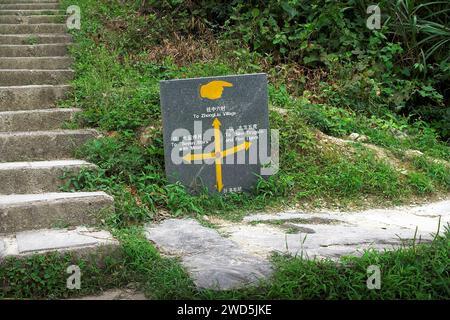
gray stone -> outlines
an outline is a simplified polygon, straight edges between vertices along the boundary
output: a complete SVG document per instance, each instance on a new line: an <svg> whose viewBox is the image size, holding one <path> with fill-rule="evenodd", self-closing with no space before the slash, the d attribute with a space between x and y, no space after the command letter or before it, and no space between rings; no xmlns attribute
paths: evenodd
<svg viewBox="0 0 450 320"><path fill-rule="evenodd" d="M63 229L59 230L45 230L29 231L16 234L17 244L19 254L36 253L59 250L67 250L101 245L110 244L117 244L108 231L97 231L85 228L79 228L75 230L67 230Z"/></svg>
<svg viewBox="0 0 450 320"><path fill-rule="evenodd" d="M295 211L272 214L259 214L246 217L243 223L234 223L224 222L220 223L220 231L226 234L246 252L268 258L273 251L311 258L338 258L343 255L360 255L365 249L388 250L411 244L414 239L418 242L428 242L432 240L440 227L440 233L444 232L444 226L450 224L450 199L419 206L410 206L382 209L374 209L356 212L327 212L307 213ZM300 228L313 228L315 233L301 232L297 234L287 234L285 230L272 224L263 223L276 220L292 223ZM331 224L326 221L340 221ZM297 220L302 222L290 222ZM255 225L257 221L262 222Z"/></svg>
<svg viewBox="0 0 450 320"><path fill-rule="evenodd" d="M65 123L73 120L76 113L80 112L82 109L68 108L54 108L52 109L31 110L21 111L16 111L0 112L0 132L15 131L44 131L61 129Z"/></svg>
<svg viewBox="0 0 450 320"><path fill-rule="evenodd" d="M284 224L284 227L295 230L296 232L300 233L311 234L316 233L314 229L306 227L304 227L294 223L288 223Z"/></svg>
<svg viewBox="0 0 450 320"><path fill-rule="evenodd" d="M356 140L359 142L366 142L370 139L368 137L364 135L360 135L360 137Z"/></svg>
<svg viewBox="0 0 450 320"><path fill-rule="evenodd" d="M194 220L187 220L169 219L157 225L150 225L146 226L146 235L148 239L155 243L157 247L167 254L180 256L183 264L195 283L200 288L204 288L221 290L225 290L237 288L247 285L256 284L260 280L271 274L271 267L269 263L259 258L242 251L236 243L219 235L215 230L204 227Z"/></svg>
<svg viewBox="0 0 450 320"><path fill-rule="evenodd" d="M38 2L34 3L18 3L0 4L0 10L54 10L59 9L59 3L47 3Z"/></svg>
<svg viewBox="0 0 450 320"><path fill-rule="evenodd" d="M65 84L72 80L74 76L74 71L65 69L61 70L16 70L2 70L0 74L0 86L17 86L40 85L56 85Z"/></svg>
<svg viewBox="0 0 450 320"><path fill-rule="evenodd" d="M62 159L69 159L73 158L74 150L81 146L89 140L99 136L97 131L90 129L85 129L81 130L71 130L45 131L0 133L0 162L29 161L36 161Z"/></svg>
<svg viewBox="0 0 450 320"><path fill-rule="evenodd" d="M407 158L411 158L420 157L424 155L421 151L417 150L416 150L409 149L405 151L405 155Z"/></svg>
<svg viewBox="0 0 450 320"><path fill-rule="evenodd" d="M61 15L21 15L23 16L10 14L11 15L0 15L0 24L28 24L51 23L59 23L65 20L66 17Z"/></svg>
<svg viewBox="0 0 450 320"><path fill-rule="evenodd" d="M408 138L408 137L407 133L404 132L398 129L394 128L393 128L389 130L391 131L390 132L397 138L403 140Z"/></svg>
<svg viewBox="0 0 450 320"><path fill-rule="evenodd" d="M49 24L6 24L0 25L0 34L57 34L64 33L68 30L66 24L55 24L51 23Z"/></svg>
<svg viewBox="0 0 450 320"><path fill-rule="evenodd" d="M44 255L50 252L61 253L69 253L77 259L82 259L89 265L94 265L98 268L105 268L105 263L107 258L122 259L122 250L118 241L114 239L110 233L106 231L83 227L79 227L74 229L42 230L37 230L16 234L0 236L0 242L4 243L6 249L3 258L12 257L20 259L35 255ZM2 259L0 257L0 264Z"/></svg>
<svg viewBox="0 0 450 320"><path fill-rule="evenodd" d="M0 58L0 69L36 69L45 70L66 69L70 67L73 61L70 57L8 57Z"/></svg>
<svg viewBox="0 0 450 320"><path fill-rule="evenodd" d="M266 130L265 135L269 134L268 111L267 78L265 74L246 75L161 81L161 101L163 122L166 175L171 182L179 181L193 192L197 192L205 187L211 192L233 192L248 191L254 187L261 172L262 159L261 154L266 151L265 155L270 156L270 149L262 137L261 131ZM234 152L222 153L226 149ZM254 158L249 162L250 154ZM239 149L232 148L240 145ZM261 144L266 150L262 150Z"/></svg>
<svg viewBox="0 0 450 320"><path fill-rule="evenodd" d="M66 56L68 53L68 44L45 44L23 45L0 45L0 57L45 57Z"/></svg>
<svg viewBox="0 0 450 320"><path fill-rule="evenodd" d="M1 35L0 33L0 44L14 44L19 45L17 44L27 45L32 41L37 44L63 43L71 43L73 38L69 35L63 34L17 34ZM1 10L0 13L1 16Z"/></svg>
<svg viewBox="0 0 450 320"><path fill-rule="evenodd" d="M74 193L51 193L15 195L0 195L0 233L12 233L26 230L50 228L60 225L66 226L89 225L94 225L101 221L102 215L110 212L114 209L113 204L113 198L103 192L76 192Z"/></svg>
<svg viewBox="0 0 450 320"><path fill-rule="evenodd" d="M369 140L367 136L356 133L353 133L349 135L348 139L352 141L363 142L367 142Z"/></svg>
<svg viewBox="0 0 450 320"><path fill-rule="evenodd" d="M71 87L67 85L37 85L33 86L18 86L0 87L0 111L29 110L55 108L58 101L67 97Z"/></svg>
<svg viewBox="0 0 450 320"><path fill-rule="evenodd" d="M9 163L0 163L0 193L5 195L12 194L30 194L56 192L60 192L60 188L67 180L62 178L65 174L72 175L78 174L83 169L88 170L95 170L96 166L80 160L60 160L58 161L17 162Z"/></svg>
<svg viewBox="0 0 450 320"><path fill-rule="evenodd" d="M98 295L87 296L75 299L69 299L72 300L98 300L102 301L115 300L137 300L139 301L148 300L144 294L140 292L133 289L113 289L104 292Z"/></svg>

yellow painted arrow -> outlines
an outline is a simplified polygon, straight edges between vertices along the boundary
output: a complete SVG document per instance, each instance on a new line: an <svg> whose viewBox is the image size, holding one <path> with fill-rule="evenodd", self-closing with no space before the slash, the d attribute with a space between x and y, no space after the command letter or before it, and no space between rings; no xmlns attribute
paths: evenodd
<svg viewBox="0 0 450 320"><path fill-rule="evenodd" d="M216 186L218 191L221 192L223 188L222 171L222 160L221 135L220 128L221 124L218 118L215 118L213 122L214 133L215 145L215 156L216 178Z"/></svg>
<svg viewBox="0 0 450 320"><path fill-rule="evenodd" d="M236 153L243 150L249 150L250 146L251 146L251 142L247 142L247 141L241 144L225 150L222 153L222 157L224 157L224 158L228 156Z"/></svg>
<svg viewBox="0 0 450 320"><path fill-rule="evenodd" d="M184 160L188 162L199 160L214 159L216 156L214 152L211 153L195 154L189 154L183 157L183 161Z"/></svg>
<svg viewBox="0 0 450 320"><path fill-rule="evenodd" d="M249 149L252 144L251 142L245 142L241 144L225 150L221 152L221 157L224 158L231 155L243 150L249 150ZM189 162L197 160L201 160L214 159L216 158L216 153L214 152L210 152L212 153L193 154L189 154L183 157L184 161Z"/></svg>
<svg viewBox="0 0 450 320"><path fill-rule="evenodd" d="M237 146L222 151L221 140L222 142L220 128L221 124L218 118L215 118L212 125L214 129L214 134L215 152L199 154L189 154L183 157L186 162L190 162L196 160L215 159L216 177L216 187L219 192L223 191L222 168L222 159L228 156L236 153L243 150L248 150L252 143L247 141Z"/></svg>

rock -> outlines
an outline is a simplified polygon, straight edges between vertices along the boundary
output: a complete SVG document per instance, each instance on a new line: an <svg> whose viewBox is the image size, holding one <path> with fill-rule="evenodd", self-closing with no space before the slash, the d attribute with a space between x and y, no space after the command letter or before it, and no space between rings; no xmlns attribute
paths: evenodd
<svg viewBox="0 0 450 320"><path fill-rule="evenodd" d="M197 221L190 219L169 219L159 224L146 226L146 237L151 241L163 252L167 254L180 256L182 264L187 270L197 287L218 290L225 290L234 289L253 284L257 284L259 280L263 279L271 274L271 264L265 260L245 252L234 242L221 236L217 231L200 225Z"/></svg>
<svg viewBox="0 0 450 320"><path fill-rule="evenodd" d="M259 214L245 217L243 223L221 223L219 231L225 233L247 253L269 258L273 252L287 253L311 259L316 258L326 258L337 259L344 255L351 255L358 256L366 249L389 250L411 244L414 239L418 242L431 242L440 225L440 233L444 232L444 226L450 223L450 199L438 202L419 206L411 206L383 209L374 209L357 212L336 212L306 213L295 211L272 214ZM277 225L264 223L272 221L284 221L299 228L297 234L288 233ZM317 217L321 217L325 221L341 221L337 224L319 223ZM313 229L314 233L308 232ZM300 228L305 228L302 232Z"/></svg>
<svg viewBox="0 0 450 320"><path fill-rule="evenodd" d="M284 116L288 114L289 110L288 109L276 107L272 106L270 110L279 113L279 114Z"/></svg>
<svg viewBox="0 0 450 320"><path fill-rule="evenodd" d="M408 158L413 158L423 156L423 153L421 151L409 149L405 151L405 156Z"/></svg>
<svg viewBox="0 0 450 320"><path fill-rule="evenodd" d="M359 133L351 133L348 137L349 140L361 142L367 142L369 140L367 136L358 134Z"/></svg>
<svg viewBox="0 0 450 320"><path fill-rule="evenodd" d="M292 223L288 223L282 226L284 226L284 227L295 230L296 232L303 233L311 234L315 233L314 229L309 228L300 226L296 224Z"/></svg>
<svg viewBox="0 0 450 320"><path fill-rule="evenodd" d="M358 139L356 140L359 142L366 142L370 139L368 137L364 135L360 135Z"/></svg>
<svg viewBox="0 0 450 320"><path fill-rule="evenodd" d="M141 132L139 136L139 141L141 145L146 146L150 145L152 143L155 136L161 129L154 126L148 126L141 130Z"/></svg>
<svg viewBox="0 0 450 320"><path fill-rule="evenodd" d="M113 289L104 292L98 295L88 296L83 297L75 299L69 299L72 300L105 300L103 301L110 300L147 300L147 299L144 294L131 289Z"/></svg>
<svg viewBox="0 0 450 320"><path fill-rule="evenodd" d="M397 138L403 140L408 138L408 135L404 132L398 129L394 128L390 129L390 132Z"/></svg>

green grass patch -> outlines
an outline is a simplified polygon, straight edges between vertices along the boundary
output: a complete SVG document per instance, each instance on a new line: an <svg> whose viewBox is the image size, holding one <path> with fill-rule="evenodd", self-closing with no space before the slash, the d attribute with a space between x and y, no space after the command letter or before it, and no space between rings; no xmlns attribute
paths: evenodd
<svg viewBox="0 0 450 320"><path fill-rule="evenodd" d="M148 57L155 46L161 45L161 28L172 28L168 25L159 26L154 15L141 15L136 12L140 3L132 2L122 5L103 1L79 0L75 3L81 7L83 14L82 31L73 31L77 45L72 48L77 76L74 82L75 94L62 105L83 108L83 113L78 118L79 125L99 128L106 133L106 137L89 143L79 151L78 155L100 166L98 174L83 172L78 177L71 177L63 190L103 190L115 196L117 211L110 221L115 226L123 226L150 220L161 210L171 212L172 216L218 214L231 219L238 219L248 212L302 203L335 205L343 207L349 204L367 204L368 198L376 204L399 204L413 197L428 196L437 192L448 192L448 185L441 181L448 178L448 174L435 175L419 172L405 176L386 162L376 158L370 151L359 148L354 152L337 148L331 149L323 148L315 135L314 127L334 136L345 136L352 132L367 135L370 142L387 148L397 153L407 149L418 149L431 156L449 160L450 149L438 140L437 134L423 122L412 124L386 110L384 117L368 116L346 109L324 104L311 103L309 94L306 90L302 97L292 98L282 82L283 78L274 78L276 84L269 84L270 105L288 110L287 116L272 110L270 114L270 127L280 130L281 172L267 180L261 179L253 191L247 194L231 194L221 197L204 193L192 197L181 185L168 183L165 177L159 93L159 81L166 79L245 73L254 71L251 54L225 47L212 61L176 65L171 57L156 61ZM136 36L144 25L150 26L144 40ZM406 139L395 138L398 132L408 134Z"/></svg>
<svg viewBox="0 0 450 320"><path fill-rule="evenodd" d="M361 257L342 257L339 262L328 260L306 260L299 257L276 255L273 259L275 271L271 280L257 287L241 291L234 291L221 293L203 292L202 297L214 299L220 298L239 299L330 299L335 300L349 299L353 300L364 299L383 300L394 299L447 299L450 295L450 261L449 257L450 241L450 233L447 229L446 235L436 238L431 244L413 245L395 250L382 253L374 251L365 251ZM367 289L368 267L373 265L378 266L381 272L381 288L372 290Z"/></svg>
<svg viewBox="0 0 450 320"><path fill-rule="evenodd" d="M275 273L269 278L254 286L243 289L226 291L197 290L185 271L176 260L163 257L157 251L142 235L140 228L130 228L114 233L122 243L122 255L117 260L110 257L100 266L92 261L76 258L68 254L64 255L51 254L44 256L35 256L23 259L7 259L0 267L0 276L2 280L1 299L49 299L72 298L89 294L95 294L111 288L118 288L133 283L151 299L283 299L447 299L450 295L450 232L448 228L444 235L436 237L430 244L405 243L404 247L392 251L378 252L370 250L363 253L361 257L343 257L339 261L325 260L308 260L300 256L275 255L272 259ZM81 290L70 290L66 288L67 267L74 264L80 266L82 274ZM381 273L381 289L372 290L367 289L368 267L374 265L379 266Z"/></svg>
<svg viewBox="0 0 450 320"><path fill-rule="evenodd" d="M407 149L419 149L428 157L450 160L449 146L439 141L439 134L427 123L395 115L373 93L379 84L371 79L356 78L357 85L352 86L354 71L348 76L326 82L318 81L320 94L304 90L309 80L303 75L295 78L300 86L294 89L289 81L289 64L284 65L280 56L263 55L260 49L242 48L231 39L226 39L234 32L226 32L219 40L219 53L213 58L184 64L176 63L174 57L153 58L153 49L163 47L166 35L185 29L200 37L207 26L201 23L204 19L176 19L164 7L146 14L138 13L141 1L118 2L90 0L63 1L65 5L79 5L82 12L82 31L72 31L77 45L70 48L75 60L74 94L61 105L82 108L84 112L68 128L81 126L96 127L105 133L104 137L88 143L76 154L98 165L99 170L95 172L84 170L75 176L66 175L65 191L105 191L114 196L116 210L106 218L105 224L121 242L123 254L120 259L108 258L103 267L68 254L38 256L21 259L7 259L0 267L0 278L3 283L0 298L63 298L89 294L135 282L150 298L159 299L413 299L449 299L449 232L427 245L416 245L385 253L365 252L362 257L344 258L338 263L329 260L313 261L298 257L274 256L274 277L253 288L224 292L198 291L177 260L163 257L142 235L142 229L135 226L154 219L162 210L174 216L216 214L229 219L239 220L245 213L300 203L324 203L342 206L352 203L363 204L368 199L381 204L400 203L414 197L449 191L449 173L445 165L431 161L425 157L410 161L413 171L404 174L362 146L351 148L324 145L316 135L316 128L336 137L344 137L353 132L366 135L371 143L384 147L399 156ZM252 192L244 194L211 195L205 192L192 196L181 185L168 183L164 174L163 151L158 81L166 79L245 73L265 70L271 77L269 92L271 107L286 109L287 115L273 109L270 114L270 127L280 130L281 172L267 180L261 179ZM66 290L66 268L70 263L81 266L83 277L82 291ZM371 265L379 265L382 272L382 290L368 290L366 286L367 268ZM382 93L388 95L393 86L403 87L404 81L393 81ZM334 75L361 67L367 73L366 66L351 66L347 69L330 72ZM324 63L329 67L338 59L330 54ZM359 112L373 105L377 112ZM306 64L318 61L307 57ZM399 50L391 43L387 49ZM306 45L313 51L320 47ZM383 58L391 62L385 51Z"/></svg>

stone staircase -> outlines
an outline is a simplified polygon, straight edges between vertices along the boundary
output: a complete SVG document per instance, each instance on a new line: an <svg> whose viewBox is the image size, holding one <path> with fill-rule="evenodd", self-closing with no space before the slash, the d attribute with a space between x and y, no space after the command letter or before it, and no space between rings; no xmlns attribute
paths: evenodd
<svg viewBox="0 0 450 320"><path fill-rule="evenodd" d="M74 108L62 109L57 107L56 102L65 97L70 90L69 83L75 73L69 68L73 60L67 55L72 36L66 33L65 12L60 10L60 4L55 0L0 0L0 261L7 256L24 256L52 251L70 251L86 253L93 253L106 248L115 248L119 246L110 233L92 228L100 220L101 214L113 209L113 198L102 192L88 192L68 193L60 192L61 176L67 172L77 172L83 168L95 170L95 166L84 161L72 159L74 150L88 140L97 137L98 133L92 129L72 130L62 129L65 122L70 121L79 110Z"/></svg>

